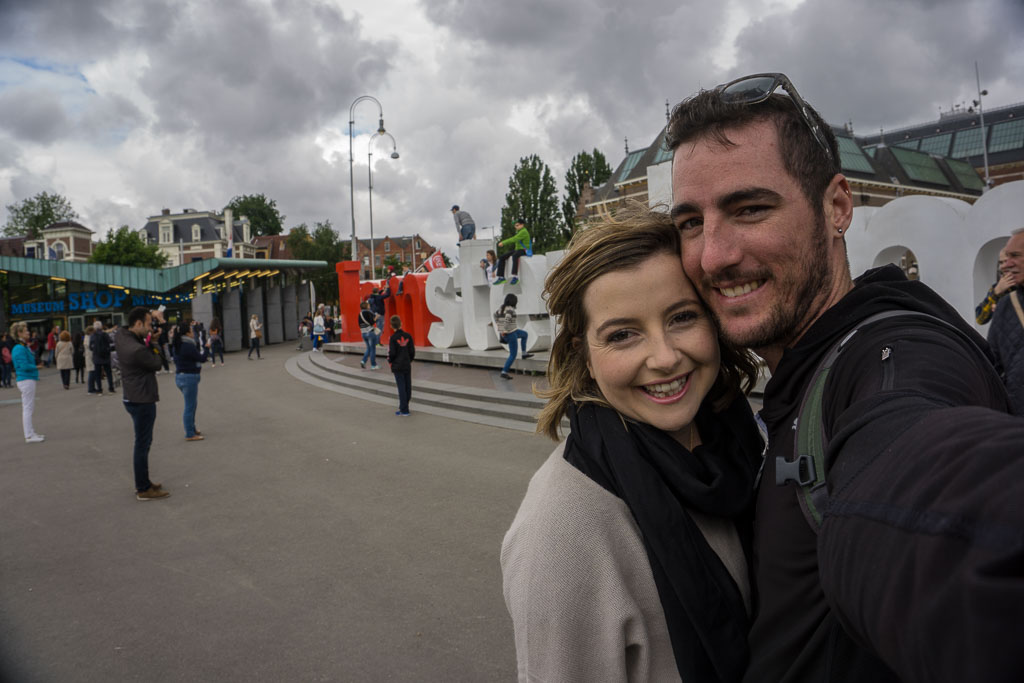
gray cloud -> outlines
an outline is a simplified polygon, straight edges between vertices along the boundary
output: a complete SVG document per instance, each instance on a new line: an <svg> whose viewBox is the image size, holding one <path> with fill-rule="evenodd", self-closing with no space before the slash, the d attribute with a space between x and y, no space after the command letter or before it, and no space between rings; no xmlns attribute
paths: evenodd
<svg viewBox="0 0 1024 683"><path fill-rule="evenodd" d="M17 139L45 144L56 140L67 133L68 121L58 96L51 91L39 88L21 87L0 92L0 129L5 129Z"/></svg>
<svg viewBox="0 0 1024 683"><path fill-rule="evenodd" d="M330 219L343 237L350 231L347 108L358 95L372 94L383 102L388 130L395 135L402 159L388 160L382 144L375 153L374 234L419 233L451 250L455 239L448 206L462 203L483 226L498 222L510 173L520 157L536 153L550 165L561 188L566 165L577 151L599 147L614 166L622 159L624 135L634 149L648 144L664 124L664 105L740 74L763 70L784 70L832 123L851 119L862 132L932 119L939 108L972 97L974 59L979 60L990 106L1024 100L1024 15L1016 0L868 1L854 5L833 0L806 1L791 11L771 0L639 0L626 6L617 0L526 1L410 0L406 8L391 0L226 0L216 3L168 0L0 1L0 42L8 55L27 60L46 58L73 75L86 64L114 66L104 73L127 79L117 93L103 92L42 108L39 122L0 114L0 140L10 140L6 154L0 142L0 171L14 180L0 192L4 205L44 189L66 193L97 230L127 222L135 228L163 206L219 209L235 194L262 192L276 199L289 225ZM355 213L360 237L368 235L365 137L361 137L355 151ZM736 16L754 17L735 41L735 64L725 68L717 61ZM18 165L33 144L56 161L51 172ZM317 139L340 129L343 148L327 161ZM365 132L377 122L373 105L357 108L357 129ZM400 27L394 37L376 39L392 23ZM75 135L58 136L60 115ZM80 170L101 166L102 179ZM12 95L0 85L0 103Z"/></svg>

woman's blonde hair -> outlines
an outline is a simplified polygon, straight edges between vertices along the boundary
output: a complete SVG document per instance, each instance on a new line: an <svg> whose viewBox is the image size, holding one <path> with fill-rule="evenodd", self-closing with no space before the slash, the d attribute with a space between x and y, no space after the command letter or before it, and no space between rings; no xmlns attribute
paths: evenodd
<svg viewBox="0 0 1024 683"><path fill-rule="evenodd" d="M27 323L18 321L12 324L10 328L10 334L15 340L20 342L20 331L23 329L27 329Z"/></svg>
<svg viewBox="0 0 1024 683"><path fill-rule="evenodd" d="M588 353L585 338L588 321L584 304L584 296L590 284L598 278L609 273L638 267L654 256L668 254L678 257L680 253L679 235L668 214L634 202L616 214L579 229L571 240L564 257L546 278L544 293L550 315L558 317L559 326L551 350L547 373L549 389L534 392L549 401L538 415L538 432L558 441L560 424L571 404L591 401L608 406L588 368ZM749 392L757 378L757 364L751 352L728 347L721 342L721 370L707 398L720 410L741 392Z"/></svg>

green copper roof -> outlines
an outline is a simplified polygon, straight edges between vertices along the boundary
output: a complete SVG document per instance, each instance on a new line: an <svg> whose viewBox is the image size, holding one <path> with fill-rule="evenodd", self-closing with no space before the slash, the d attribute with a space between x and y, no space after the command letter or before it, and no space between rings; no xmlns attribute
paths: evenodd
<svg viewBox="0 0 1024 683"><path fill-rule="evenodd" d="M0 256L0 270L15 273L62 278L68 280L123 287L127 289L158 293L168 292L208 272L220 270L315 270L329 267L326 261L317 261L222 258L206 259L166 269L156 269L4 256Z"/></svg>

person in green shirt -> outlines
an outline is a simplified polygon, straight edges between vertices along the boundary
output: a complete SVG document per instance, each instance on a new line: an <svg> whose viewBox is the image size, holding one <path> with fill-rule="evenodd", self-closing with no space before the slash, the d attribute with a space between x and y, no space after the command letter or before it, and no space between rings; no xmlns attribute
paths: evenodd
<svg viewBox="0 0 1024 683"><path fill-rule="evenodd" d="M519 260L522 255L532 256L532 244L530 235L522 219L518 219L515 224L517 232L511 237L498 243L499 248L509 243L515 247L513 251L500 256L497 265L497 278L492 284L496 286L505 283L504 273L506 260L512 257L512 267L510 284L515 285L519 281L517 276Z"/></svg>

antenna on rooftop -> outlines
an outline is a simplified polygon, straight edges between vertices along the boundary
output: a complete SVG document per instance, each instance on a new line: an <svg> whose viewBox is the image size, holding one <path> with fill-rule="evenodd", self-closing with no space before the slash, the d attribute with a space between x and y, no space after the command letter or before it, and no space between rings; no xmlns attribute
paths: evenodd
<svg viewBox="0 0 1024 683"><path fill-rule="evenodd" d="M625 147L625 154L628 155L629 153L628 141L628 137L624 137Z"/></svg>
<svg viewBox="0 0 1024 683"><path fill-rule="evenodd" d="M670 103L668 99L666 99L665 104L666 122L670 121Z"/></svg>

